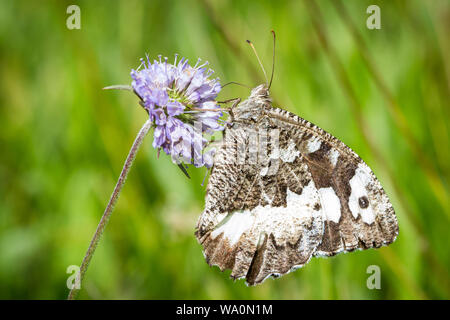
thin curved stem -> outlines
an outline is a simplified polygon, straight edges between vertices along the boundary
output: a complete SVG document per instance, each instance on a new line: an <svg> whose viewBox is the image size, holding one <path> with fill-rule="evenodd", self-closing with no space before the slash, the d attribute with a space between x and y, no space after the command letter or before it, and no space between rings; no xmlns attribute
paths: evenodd
<svg viewBox="0 0 450 320"><path fill-rule="evenodd" d="M136 155L137 152L145 136L146 136L152 125L151 121L147 120L139 132L132 146L126 159L120 175L109 201L101 219L94 234L81 265L74 284L79 284L78 286L74 285L70 291L68 296L68 300L73 300L78 292L85 274L101 237L118 199L120 192L124 185L126 179Z"/></svg>

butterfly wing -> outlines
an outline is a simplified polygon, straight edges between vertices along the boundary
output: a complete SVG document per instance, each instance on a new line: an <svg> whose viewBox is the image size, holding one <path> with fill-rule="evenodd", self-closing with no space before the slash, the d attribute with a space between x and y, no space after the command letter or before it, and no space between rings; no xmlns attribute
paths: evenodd
<svg viewBox="0 0 450 320"><path fill-rule="evenodd" d="M269 276L283 275L307 263L311 257L320 255L331 256L341 252L380 247L394 241L398 233L398 224L391 204L381 185L367 165L345 144L311 123L282 109L270 108L262 118L251 128L237 124L225 131L224 143L217 152L207 189L205 209L198 222L196 233L198 240L202 244L207 262L211 265L217 265L221 270L232 269L231 278L245 278L249 285L261 283Z"/></svg>

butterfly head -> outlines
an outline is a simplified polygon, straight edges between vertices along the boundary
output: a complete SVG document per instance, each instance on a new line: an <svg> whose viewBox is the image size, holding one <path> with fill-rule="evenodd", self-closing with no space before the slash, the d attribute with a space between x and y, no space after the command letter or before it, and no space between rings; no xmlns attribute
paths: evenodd
<svg viewBox="0 0 450 320"><path fill-rule="evenodd" d="M261 103L268 102L270 102L269 94L269 90L266 84L262 84L252 89L249 99L252 99L256 101L261 101Z"/></svg>
<svg viewBox="0 0 450 320"><path fill-rule="evenodd" d="M261 84L253 89L248 99L239 104L231 110L232 118L232 122L248 122L246 121L255 122L259 120L262 115L265 108L270 107L271 101L268 88L266 84Z"/></svg>
<svg viewBox="0 0 450 320"><path fill-rule="evenodd" d="M262 84L254 88L251 92L250 97L230 110L231 119L230 123L237 122L242 122L246 123L251 122L258 122L261 117L264 113L264 110L271 107L271 100L269 96L269 90L271 86L273 78L274 71L275 51L275 32L272 30L274 45L273 57L272 64L272 73L269 81L268 77L256 51L251 41L247 40L254 52L264 74L266 80L266 84Z"/></svg>

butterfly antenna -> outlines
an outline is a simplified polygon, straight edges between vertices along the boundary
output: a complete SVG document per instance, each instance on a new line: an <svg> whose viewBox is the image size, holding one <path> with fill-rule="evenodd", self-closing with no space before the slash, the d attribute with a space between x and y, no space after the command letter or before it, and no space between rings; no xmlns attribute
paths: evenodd
<svg viewBox="0 0 450 320"><path fill-rule="evenodd" d="M253 44L250 40L246 40L249 45L250 45L254 52L260 65L260 67L261 67L265 77L267 85L268 85L269 81L268 83L268 78L265 70L259 57Z"/></svg>
<svg viewBox="0 0 450 320"><path fill-rule="evenodd" d="M223 85L222 88L223 88L231 84L233 84L237 85L251 89L251 87L247 86L247 85L232 81L230 82L229 82Z"/></svg>
<svg viewBox="0 0 450 320"><path fill-rule="evenodd" d="M270 89L273 79L274 74L275 60L275 52L276 36L274 30L271 30L273 37L273 54L272 65L272 69L270 81L268 87Z"/></svg>

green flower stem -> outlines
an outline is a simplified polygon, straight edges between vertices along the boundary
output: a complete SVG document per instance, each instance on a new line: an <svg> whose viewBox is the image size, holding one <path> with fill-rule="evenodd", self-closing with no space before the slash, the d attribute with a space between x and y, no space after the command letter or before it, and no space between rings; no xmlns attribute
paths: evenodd
<svg viewBox="0 0 450 320"><path fill-rule="evenodd" d="M118 180L106 208L94 234L83 260L76 278L75 284L80 284L80 286L97 246L118 199L120 192L124 185L126 179L136 155L137 152L143 140L152 126L152 121L147 120L139 132L130 150L125 162ZM79 290L75 286L69 291L68 300L74 300Z"/></svg>

